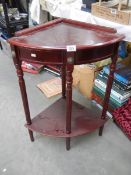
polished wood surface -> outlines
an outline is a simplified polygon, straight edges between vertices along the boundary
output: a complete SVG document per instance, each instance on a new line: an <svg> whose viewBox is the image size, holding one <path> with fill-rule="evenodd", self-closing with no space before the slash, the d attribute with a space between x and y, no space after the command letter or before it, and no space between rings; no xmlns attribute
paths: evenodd
<svg viewBox="0 0 131 175"><path fill-rule="evenodd" d="M118 42L115 46L113 54L111 58L112 61L110 65L110 71L107 83L106 91L103 104L103 108L101 116L102 119L105 119L106 117L106 113L108 109L108 107L110 96L112 86L113 82L115 69L118 55L117 53L118 49L118 45L119 47ZM105 126L102 126L99 131L99 135L101 136L102 135L103 127Z"/></svg>
<svg viewBox="0 0 131 175"><path fill-rule="evenodd" d="M16 37L12 38L8 40L12 47L13 58L19 80L19 84L21 92L26 119L27 122L26 127L28 128L31 140L34 141L33 132L34 131L38 132L44 135L62 137L66 137L66 149L69 150L70 148L70 138L74 136L85 134L100 128L99 135L102 135L104 124L106 120L106 114L108 107L109 100L115 69L117 59L117 55L119 44L119 42L125 37L116 33L116 30L109 28L80 22L71 20L63 19L58 19L51 22L29 29L24 30L16 33ZM27 61L33 63L41 63L39 64L49 65L53 64L61 66L62 86L62 98L56 102L44 111L36 116L35 118L31 119L27 96L26 91L25 83L23 77L23 73L21 69L21 61ZM102 113L94 108L90 109L85 108L78 104L72 101L72 74L74 65L85 64L90 63L108 58L108 57L112 57L112 62L110 68L110 72L103 107ZM68 45L72 45L76 46L76 50L68 52L67 47Z"/></svg>
<svg viewBox="0 0 131 175"><path fill-rule="evenodd" d="M31 130L34 131L41 133L43 135L59 137L63 137L67 138L81 135L89 133L96 130L98 128L108 120L106 119L104 119L104 120L100 118L101 114L101 113L100 109L99 109L93 105L92 106L94 110L91 109L91 107L87 108L73 101L72 102L72 120L71 122L72 126L71 133L67 132L66 125L66 100L62 98L58 100L55 103L50 106L45 110L32 119L32 123L31 125L27 125L26 123L26 127ZM58 109L60 110L55 110Z"/></svg>
<svg viewBox="0 0 131 175"><path fill-rule="evenodd" d="M21 63L19 59L18 58L18 53L16 49L17 48L11 47L12 51L12 53L14 64L16 68L16 71L18 78L20 90L23 103L24 110L25 114L26 120L27 125L31 125L32 123L30 115L30 113L28 101L26 90L25 82L23 76L23 72L21 67ZM30 137L31 141L34 141L33 132L30 130L28 130Z"/></svg>
<svg viewBox="0 0 131 175"><path fill-rule="evenodd" d="M8 41L14 45L30 48L40 49L44 50L43 49L47 50L51 49L66 50L66 46L71 45L76 45L77 49L82 49L86 48L99 47L112 44L120 41L123 37L123 35L113 34L115 33L110 33L105 30L99 30L99 28L96 28L92 26L92 28L84 25L82 25L84 23L80 23L81 25L77 25L70 20L60 20L59 19L53 22L47 27L46 28L43 24L43 28L26 33L17 38L17 37L10 40Z"/></svg>

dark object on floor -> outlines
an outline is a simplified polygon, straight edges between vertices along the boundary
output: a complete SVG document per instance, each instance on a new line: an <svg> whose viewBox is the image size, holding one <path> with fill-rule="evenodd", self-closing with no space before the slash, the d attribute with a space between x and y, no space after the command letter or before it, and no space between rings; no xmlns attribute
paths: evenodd
<svg viewBox="0 0 131 175"><path fill-rule="evenodd" d="M127 103L123 105L124 106L118 108L114 110L112 114L113 114L114 119L117 124L128 137L130 140L131 138L131 96Z"/></svg>
<svg viewBox="0 0 131 175"><path fill-rule="evenodd" d="M21 66L23 71L34 74L36 74L41 73L39 72L43 69L43 65L34 63L30 63L23 61L22 60L22 65Z"/></svg>
<svg viewBox="0 0 131 175"><path fill-rule="evenodd" d="M44 66L44 70L50 73L51 74L55 75L56 76L60 76L60 72L59 72L55 70L54 71L54 66L53 69L48 66Z"/></svg>

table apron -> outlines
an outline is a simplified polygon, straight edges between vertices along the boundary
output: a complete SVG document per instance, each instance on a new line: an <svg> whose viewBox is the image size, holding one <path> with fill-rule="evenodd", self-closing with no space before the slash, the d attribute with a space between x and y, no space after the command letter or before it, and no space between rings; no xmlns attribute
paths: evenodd
<svg viewBox="0 0 131 175"><path fill-rule="evenodd" d="M32 62L33 63L48 64L58 64L58 65L63 63L62 51L58 51L60 52L53 50L54 51L42 50L38 50L26 48L19 48L18 51L19 55L19 59L22 61Z"/></svg>
<svg viewBox="0 0 131 175"><path fill-rule="evenodd" d="M75 56L75 64L77 65L81 64L92 63L94 62L103 60L107 58L111 57L114 51L114 47L111 45L107 46L105 46L101 48L101 47L94 48L82 50L77 51L76 55Z"/></svg>
<svg viewBox="0 0 131 175"><path fill-rule="evenodd" d="M66 64L67 62L67 56L66 51L54 50L50 51L50 50L37 50L26 48L18 48L19 58L21 61L25 61L29 62L42 64L46 65L50 64L51 65L59 65ZM74 54L74 65L85 64L92 63L94 62L103 60L112 56L114 49L113 45L108 45L108 46L92 48L87 49L77 50Z"/></svg>

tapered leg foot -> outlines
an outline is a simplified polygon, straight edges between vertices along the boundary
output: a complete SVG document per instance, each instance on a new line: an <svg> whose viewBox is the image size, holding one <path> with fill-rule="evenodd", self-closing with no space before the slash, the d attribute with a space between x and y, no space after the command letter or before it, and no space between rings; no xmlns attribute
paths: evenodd
<svg viewBox="0 0 131 175"><path fill-rule="evenodd" d="M101 128L100 126L99 132L99 136L102 136L104 126L102 126Z"/></svg>
<svg viewBox="0 0 131 175"><path fill-rule="evenodd" d="M66 150L70 150L70 138L66 138Z"/></svg>
<svg viewBox="0 0 131 175"><path fill-rule="evenodd" d="M33 133L31 130L28 130L30 138L31 141L34 142L34 138Z"/></svg>

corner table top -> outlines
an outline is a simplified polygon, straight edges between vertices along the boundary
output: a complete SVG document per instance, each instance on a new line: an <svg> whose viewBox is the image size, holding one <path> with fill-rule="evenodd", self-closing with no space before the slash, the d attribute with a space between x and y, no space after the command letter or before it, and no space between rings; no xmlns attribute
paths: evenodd
<svg viewBox="0 0 131 175"><path fill-rule="evenodd" d="M8 40L11 45L28 48L42 49L45 50L66 50L67 46L74 45L75 45L77 50L96 47L101 47L107 45L108 45L121 41L124 37L124 35L117 34L115 29L95 25L87 23L81 22L65 19L57 19L55 20L39 26L27 29L21 31L16 33L16 36Z"/></svg>

